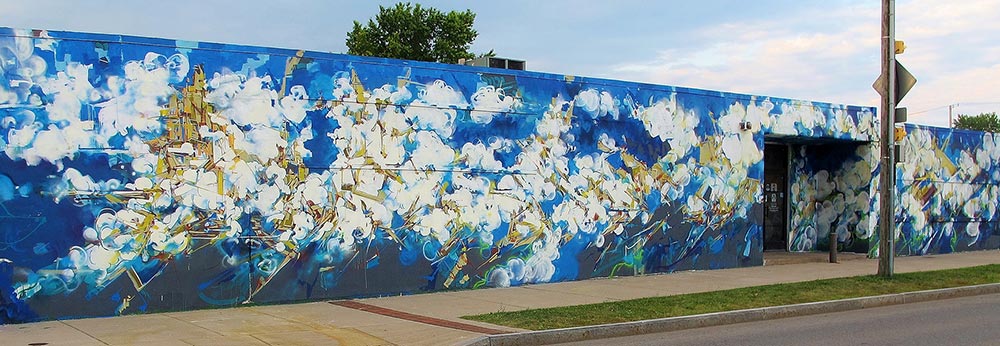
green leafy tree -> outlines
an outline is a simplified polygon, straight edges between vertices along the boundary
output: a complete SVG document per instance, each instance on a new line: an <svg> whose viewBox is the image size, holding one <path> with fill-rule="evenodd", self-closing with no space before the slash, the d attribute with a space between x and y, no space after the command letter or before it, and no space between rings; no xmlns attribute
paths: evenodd
<svg viewBox="0 0 1000 346"><path fill-rule="evenodd" d="M470 46L478 34L473 28L475 14L469 10L462 12L453 11L445 13L433 8L425 8L418 4L399 3L392 7L380 7L379 13L365 25L355 20L353 30L347 34L346 44L348 48L348 54L449 63L455 63L462 59L471 59L477 56L470 52Z"/></svg>
<svg viewBox="0 0 1000 346"><path fill-rule="evenodd" d="M1000 132L1000 119L994 111L990 113L983 113L973 116L971 115L959 114L956 120L953 124L953 127L957 129L961 129L991 132Z"/></svg>

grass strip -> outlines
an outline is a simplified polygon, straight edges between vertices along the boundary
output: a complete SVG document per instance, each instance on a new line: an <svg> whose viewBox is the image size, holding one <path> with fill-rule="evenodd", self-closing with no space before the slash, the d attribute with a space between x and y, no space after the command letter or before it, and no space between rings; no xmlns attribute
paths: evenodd
<svg viewBox="0 0 1000 346"><path fill-rule="evenodd" d="M461 317L466 319L531 330L541 330L642 320L794 304L890 294L1000 282L1000 265L995 264L966 268L897 274L890 280L876 276L860 276L750 287L700 293L645 298L630 300L571 306L492 313Z"/></svg>

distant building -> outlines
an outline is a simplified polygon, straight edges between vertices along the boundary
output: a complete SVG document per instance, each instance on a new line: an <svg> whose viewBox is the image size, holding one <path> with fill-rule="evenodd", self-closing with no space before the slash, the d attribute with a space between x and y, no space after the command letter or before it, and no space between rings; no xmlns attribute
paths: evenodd
<svg viewBox="0 0 1000 346"><path fill-rule="evenodd" d="M469 66L474 66L496 68L516 70L525 70L525 62L526 61L506 58L490 57L485 56L466 61L459 61L463 64Z"/></svg>

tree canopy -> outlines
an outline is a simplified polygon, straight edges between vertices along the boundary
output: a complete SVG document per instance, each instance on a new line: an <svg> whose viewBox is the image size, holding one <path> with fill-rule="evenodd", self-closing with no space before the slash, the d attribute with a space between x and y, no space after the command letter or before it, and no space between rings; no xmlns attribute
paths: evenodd
<svg viewBox="0 0 1000 346"><path fill-rule="evenodd" d="M425 8L418 4L399 3L392 7L379 7L379 13L365 25L355 20L353 30L347 34L346 44L348 48L348 54L449 63L455 63L463 58L470 59L476 56L470 52L470 46L479 33L472 26L476 15L469 10L462 12L453 11L445 13L433 8Z"/></svg>
<svg viewBox="0 0 1000 346"><path fill-rule="evenodd" d="M983 113L973 116L971 115L959 114L952 126L956 129L963 129L990 132L1000 132L1000 119L994 111L990 113Z"/></svg>

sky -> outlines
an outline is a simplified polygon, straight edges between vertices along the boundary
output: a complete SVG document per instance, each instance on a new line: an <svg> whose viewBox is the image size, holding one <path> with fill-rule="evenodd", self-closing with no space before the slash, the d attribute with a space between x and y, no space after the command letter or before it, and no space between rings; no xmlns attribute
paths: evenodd
<svg viewBox="0 0 1000 346"><path fill-rule="evenodd" d="M471 50L478 53L494 50L497 56L525 60L528 70L865 106L877 106L880 98L871 86L880 73L880 0L838 0L816 1L786 0L615 1L555 0L539 1L509 0L505 1L410 1L445 11L470 9L477 15L474 27L480 33ZM248 0L174 0L153 2L118 0L0 0L0 25L25 29L61 30L147 36L194 41L228 43L346 53L345 39L355 20L364 22L376 15L380 5L389 7L398 1ZM899 105L909 109L909 122L948 127L949 104L954 115L1000 111L1000 0L897 0L896 5L896 39L905 41L907 50L896 58L918 79L916 84Z"/></svg>

